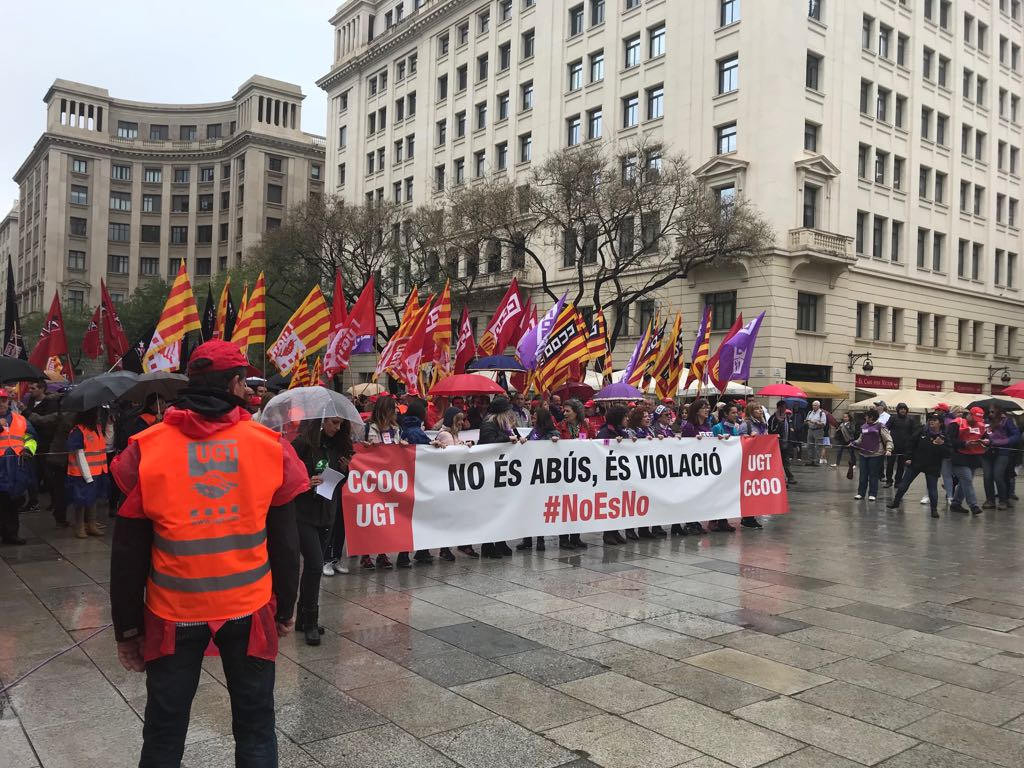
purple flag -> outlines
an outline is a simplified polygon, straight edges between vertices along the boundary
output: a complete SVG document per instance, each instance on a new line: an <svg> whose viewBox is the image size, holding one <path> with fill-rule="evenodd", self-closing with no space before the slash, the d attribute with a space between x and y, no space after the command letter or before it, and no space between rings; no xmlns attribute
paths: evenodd
<svg viewBox="0 0 1024 768"><path fill-rule="evenodd" d="M650 339L650 324L638 341L630 358L620 378L619 382L628 382L639 360L646 342Z"/></svg>
<svg viewBox="0 0 1024 768"><path fill-rule="evenodd" d="M543 316L538 324L526 331L517 344L517 355L521 363L529 370L535 370L537 363L537 358L539 351L545 344L548 336L566 301L567 295L567 290L556 304Z"/></svg>
<svg viewBox="0 0 1024 768"><path fill-rule="evenodd" d="M733 337L723 344L719 360L719 367L720 375L723 381L744 381L750 378L751 361L756 340L765 312L763 312L753 320L743 326Z"/></svg>

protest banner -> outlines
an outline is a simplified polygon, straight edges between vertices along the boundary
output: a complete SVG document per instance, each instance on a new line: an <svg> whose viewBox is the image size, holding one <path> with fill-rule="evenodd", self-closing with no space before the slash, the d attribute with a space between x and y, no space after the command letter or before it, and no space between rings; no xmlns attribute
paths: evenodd
<svg viewBox="0 0 1024 768"><path fill-rule="evenodd" d="M349 555L413 550L513 539L528 536L549 536L734 517L780 514L789 509L778 441L775 435L721 439L714 438L625 441L582 440L538 441L440 449L431 446L395 445L359 446L350 463L350 471L343 490L343 510Z"/></svg>

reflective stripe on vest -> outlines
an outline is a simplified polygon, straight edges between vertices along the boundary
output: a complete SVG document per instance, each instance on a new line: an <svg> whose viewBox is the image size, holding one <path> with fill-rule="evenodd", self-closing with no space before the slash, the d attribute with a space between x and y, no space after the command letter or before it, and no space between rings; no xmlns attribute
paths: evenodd
<svg viewBox="0 0 1024 768"><path fill-rule="evenodd" d="M139 484L144 515L153 522L154 536L151 552L151 572L147 584L146 605L159 618L177 622L199 622L232 618L256 612L271 599L272 587L267 547L266 514L283 477L283 453L279 434L246 420L211 434L206 439L191 439L174 426L162 421L130 438L139 447Z"/></svg>
<svg viewBox="0 0 1024 768"><path fill-rule="evenodd" d="M75 427L83 436L85 458L92 476L96 477L109 471L105 439L99 431L79 426ZM68 456L67 475L74 477L83 477L82 473L77 460L77 452L70 452Z"/></svg>
<svg viewBox="0 0 1024 768"><path fill-rule="evenodd" d="M23 415L11 411L11 421L10 425L5 425L3 432L0 432L0 455L5 454L8 449L13 450L15 454L19 455L23 452L27 436L27 422Z"/></svg>

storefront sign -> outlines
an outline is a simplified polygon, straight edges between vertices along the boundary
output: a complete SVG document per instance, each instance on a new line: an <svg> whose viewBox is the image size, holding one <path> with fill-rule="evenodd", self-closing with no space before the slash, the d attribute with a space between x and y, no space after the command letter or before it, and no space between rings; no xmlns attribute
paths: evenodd
<svg viewBox="0 0 1024 768"><path fill-rule="evenodd" d="M901 377L895 377L864 375L857 375L855 378L855 387L863 389L886 389L897 390L901 388Z"/></svg>
<svg viewBox="0 0 1024 768"><path fill-rule="evenodd" d="M953 387L954 391L963 394L983 394L983 385L979 383L963 382L954 382Z"/></svg>
<svg viewBox="0 0 1024 768"><path fill-rule="evenodd" d="M941 392L943 383L941 380L921 379L920 378L916 380L916 388L919 391L934 392Z"/></svg>

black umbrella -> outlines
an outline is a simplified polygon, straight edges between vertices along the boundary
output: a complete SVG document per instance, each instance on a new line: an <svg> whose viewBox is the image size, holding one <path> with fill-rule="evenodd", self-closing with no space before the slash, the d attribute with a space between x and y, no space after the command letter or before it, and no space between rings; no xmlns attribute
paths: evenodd
<svg viewBox="0 0 1024 768"><path fill-rule="evenodd" d="M987 412L994 407L1000 409L1003 413L1023 410L1021 405L1014 401L1000 398L988 398L971 402L967 406L968 409L975 407L983 408Z"/></svg>
<svg viewBox="0 0 1024 768"><path fill-rule="evenodd" d="M65 396L62 402L62 409L66 411L77 412L87 411L95 407L110 403L124 396L138 381L140 375L127 371L109 372L85 380Z"/></svg>
<svg viewBox="0 0 1024 768"><path fill-rule="evenodd" d="M43 373L33 365L26 361L16 357L0 356L0 381L27 381L36 380L44 378Z"/></svg>
<svg viewBox="0 0 1024 768"><path fill-rule="evenodd" d="M132 386L117 399L143 402L151 395L155 394L166 400L173 400L188 383L188 377L182 374L162 371L158 371L139 375Z"/></svg>

